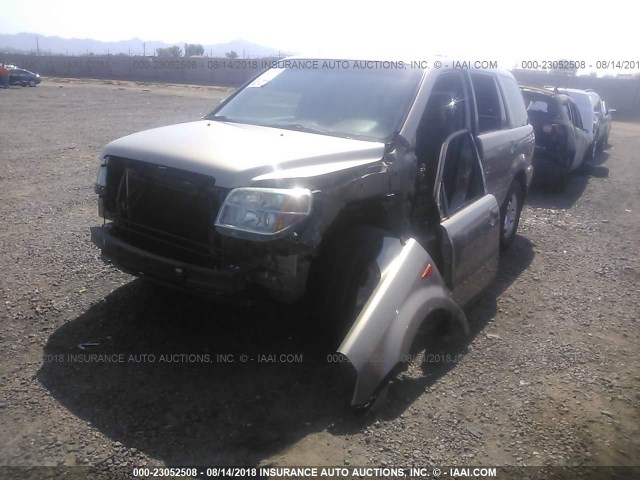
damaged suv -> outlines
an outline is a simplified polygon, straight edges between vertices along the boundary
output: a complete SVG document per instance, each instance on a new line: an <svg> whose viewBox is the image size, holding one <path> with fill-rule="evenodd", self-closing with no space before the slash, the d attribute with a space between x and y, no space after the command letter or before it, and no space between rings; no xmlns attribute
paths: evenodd
<svg viewBox="0 0 640 480"><path fill-rule="evenodd" d="M257 285L282 301L292 302L309 295L314 306L314 320L345 334L338 349L354 366L358 376L353 405L367 404L408 349L418 327L434 313L445 312L467 327L462 307L483 290L496 274L499 251L512 243L531 176L534 135L518 85L510 73L498 70L412 69L408 63L293 58L275 65L242 87L202 120L143 131L111 142L103 151L96 187L104 225L92 228L92 240L101 250L103 259L134 275L191 290L231 295Z"/></svg>

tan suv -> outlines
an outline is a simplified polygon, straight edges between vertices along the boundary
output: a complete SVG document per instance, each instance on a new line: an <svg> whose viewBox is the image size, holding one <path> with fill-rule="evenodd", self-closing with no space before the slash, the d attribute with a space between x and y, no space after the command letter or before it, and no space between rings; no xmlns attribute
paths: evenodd
<svg viewBox="0 0 640 480"><path fill-rule="evenodd" d="M417 328L435 312L447 312L466 326L462 307L488 285L496 273L499 251L513 241L532 171L534 136L518 86L512 75L506 71L456 69L453 64L437 69L413 69L408 62L294 58L279 63L243 86L202 120L137 133L111 142L103 151L96 189L104 225L92 228L92 240L101 249L103 259L136 276L185 289L232 296L251 285L261 287L277 298L289 302L309 297L316 322L339 334L339 350L354 364L359 377L353 404L367 403L396 363L400 361ZM384 353L382 362L371 362L373 354Z"/></svg>

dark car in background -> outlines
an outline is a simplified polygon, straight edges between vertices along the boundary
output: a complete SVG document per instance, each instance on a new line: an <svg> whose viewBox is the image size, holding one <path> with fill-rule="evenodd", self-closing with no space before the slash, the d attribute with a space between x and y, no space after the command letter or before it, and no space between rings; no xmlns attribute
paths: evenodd
<svg viewBox="0 0 640 480"><path fill-rule="evenodd" d="M616 109L608 109L604 100L603 100L598 95L596 100L594 97L594 110L598 119L598 129L596 139L596 151L601 152L609 146L609 135L611 128L612 113L616 113Z"/></svg>
<svg viewBox="0 0 640 480"><path fill-rule="evenodd" d="M17 68L10 68L9 85L20 85L24 87L28 86L33 87L41 83L41 79L39 74L32 72L28 70Z"/></svg>
<svg viewBox="0 0 640 480"><path fill-rule="evenodd" d="M567 95L550 90L531 86L521 85L521 89L530 122L534 128L536 140L535 150L533 162L536 176L547 181L553 180L558 190L563 190L569 173L580 167L584 160L591 143L588 133L584 127L579 109L574 100Z"/></svg>
<svg viewBox="0 0 640 480"><path fill-rule="evenodd" d="M584 126L588 133L590 142L587 156L588 160L594 158L595 154L604 150L608 143L608 137L611 126L611 115L615 110L606 110L606 106L598 93L590 89L583 90L573 88L547 87L553 88L556 93L562 93L569 96L575 101L578 106Z"/></svg>

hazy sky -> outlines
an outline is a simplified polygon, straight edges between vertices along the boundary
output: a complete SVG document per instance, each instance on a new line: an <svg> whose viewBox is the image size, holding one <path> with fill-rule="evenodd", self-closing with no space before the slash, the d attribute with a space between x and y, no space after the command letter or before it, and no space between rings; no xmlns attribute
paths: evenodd
<svg viewBox="0 0 640 480"><path fill-rule="evenodd" d="M240 38L276 49L305 53L328 53L338 51L349 54L369 51L387 55L417 56L423 58L431 54L492 59L551 59L566 58L579 60L616 59L639 59L638 40L638 19L630 1L609 0L591 3L584 1L502 1L480 0L473 2L450 0L435 2L412 2L397 0L376 3L372 1L324 0L312 2L271 0L222 2L193 0L174 2L138 0L114 0L97 2L78 0L0 0L0 33L32 32L41 34L112 41L137 38L169 42L220 43Z"/></svg>

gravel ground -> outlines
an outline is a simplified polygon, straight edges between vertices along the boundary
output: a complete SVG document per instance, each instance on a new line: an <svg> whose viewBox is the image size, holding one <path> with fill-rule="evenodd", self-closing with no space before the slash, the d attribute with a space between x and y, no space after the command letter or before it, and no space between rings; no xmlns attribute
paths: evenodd
<svg viewBox="0 0 640 480"><path fill-rule="evenodd" d="M640 309L640 124L614 122L610 148L572 179L563 195L534 189L523 212L519 234L512 248L502 258L497 282L468 313L474 333L452 349L444 350L436 343L392 382L387 403L376 412L357 417L345 406L351 390L303 332L304 314L266 301L219 304L148 285L103 264L89 238L89 227L99 223L93 186L100 147L114 138L147 128L194 119L211 110L229 92L221 88L152 85L128 82L47 80L37 88L13 88L0 92L0 359L0 465L21 466L96 465L108 472L119 466L196 464L281 465L638 465L640 457L638 341ZM235 363L224 362L227 354L235 355Z"/></svg>

